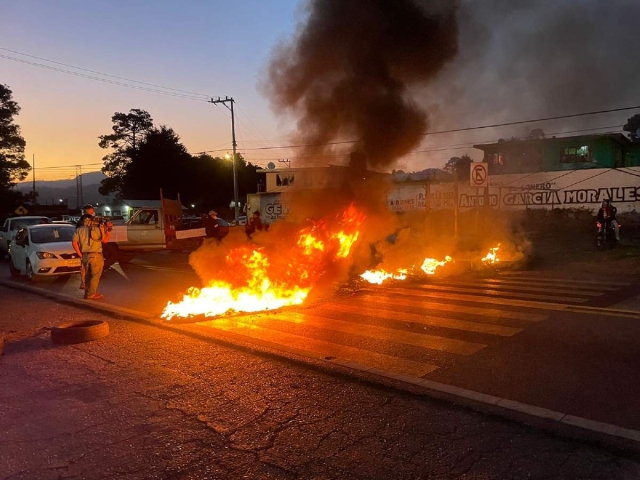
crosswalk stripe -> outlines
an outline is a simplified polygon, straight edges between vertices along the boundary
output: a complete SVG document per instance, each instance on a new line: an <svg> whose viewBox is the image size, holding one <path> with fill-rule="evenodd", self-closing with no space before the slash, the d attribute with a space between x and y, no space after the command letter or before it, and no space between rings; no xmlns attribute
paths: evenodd
<svg viewBox="0 0 640 480"><path fill-rule="evenodd" d="M338 304L327 304L319 307L313 310L327 310L340 313L348 313L361 315L372 318L385 319L391 319L402 322L409 322L424 325L494 335L508 337L512 336L522 331L524 329L493 324L475 322L442 317L401 312L394 310L384 310L376 308L369 308L356 305Z"/></svg>
<svg viewBox="0 0 640 480"><path fill-rule="evenodd" d="M622 287L632 285L628 282L614 281L605 280L607 281L593 280L579 280L571 278L551 278L543 277L542 274L533 274L529 272L526 274L519 272L502 272L500 275L505 277L523 279L521 280L543 281L551 283L559 283L578 284L602 286L613 286Z"/></svg>
<svg viewBox="0 0 640 480"><path fill-rule="evenodd" d="M546 315L534 313L520 312L504 310L444 303L432 302L418 304L415 300L412 300L395 296L380 296L379 291L372 295L367 295L367 298L360 297L361 300L365 300L367 306L376 305L410 307L419 308L426 311L441 311L455 313L462 313L468 315L479 316L485 318L497 318L530 322L540 322L548 318ZM360 290L366 294L374 293L373 289L370 291ZM349 304L355 304L358 302L349 298Z"/></svg>
<svg viewBox="0 0 640 480"><path fill-rule="evenodd" d="M302 336L264 328L252 323L248 323L252 317L243 317L241 322L239 319L231 320L216 320L197 323L199 325L234 333L239 335L273 344L277 346L284 347L288 350L296 350L302 354L308 353L323 358L335 358L366 365L370 367L416 377L421 377L437 369L439 366L367 350L337 344ZM256 322L260 321L261 317L256 316Z"/></svg>
<svg viewBox="0 0 640 480"><path fill-rule="evenodd" d="M264 319L282 321L349 334L363 336L379 340L389 341L434 350L461 355L470 355L486 347L488 345L473 342L469 342L440 336L409 332L401 330L328 318L302 313L287 312L283 314L272 314Z"/></svg>
<svg viewBox="0 0 640 480"><path fill-rule="evenodd" d="M531 286L537 288L555 288L555 285L551 284L544 280L518 280L490 278L485 278L476 283L472 282L459 282L455 281L451 284L460 285L502 285L517 288ZM621 287L606 287L599 285L576 285L572 282L567 285L563 285L562 288L574 290L578 293L582 291L596 291L600 292L605 291L612 291L619 290Z"/></svg>
<svg viewBox="0 0 640 480"><path fill-rule="evenodd" d="M596 287L576 287L570 286L559 288L555 285L548 285L544 286L537 284L533 284L530 282L520 282L523 284L513 284L507 282L488 280L484 280L481 282L460 282L456 281L443 283L440 285L456 287L477 287L477 289L490 288L504 290L509 290L535 292L551 292L559 294L573 294L585 296L601 296L604 289L596 289ZM608 287L607 290L617 290L617 288Z"/></svg>
<svg viewBox="0 0 640 480"><path fill-rule="evenodd" d="M428 299L433 298L455 300L463 301L473 303L486 303L496 305L516 306L541 309L546 310L564 310L567 305L558 303L503 298L474 295L468 295L449 293L423 292L417 289L392 289L391 288L383 290L387 294L391 294L395 293L407 296L423 297ZM372 292L377 290L372 289L363 289ZM582 299L576 299L579 301L586 301ZM377 292L380 294L379 288ZM565 297L563 300L567 300Z"/></svg>
<svg viewBox="0 0 640 480"><path fill-rule="evenodd" d="M402 289L409 292L414 290L428 293L435 296L442 295L447 295L450 291L454 296L456 291L463 293L471 293L475 294L479 297L485 296L489 299L504 298L522 298L534 300L542 300L561 301L575 303L585 302L588 299L577 297L567 297L555 295L529 294L524 293L508 292L496 290L481 290L458 288L451 288L428 285L423 286L409 287ZM441 294L433 292L435 291L446 292ZM437 297L441 299L446 297Z"/></svg>

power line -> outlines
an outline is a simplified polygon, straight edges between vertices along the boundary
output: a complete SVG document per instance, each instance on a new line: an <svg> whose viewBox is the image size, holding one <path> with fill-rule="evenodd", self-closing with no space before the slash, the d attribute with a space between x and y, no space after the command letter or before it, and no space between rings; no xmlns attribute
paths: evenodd
<svg viewBox="0 0 640 480"><path fill-rule="evenodd" d="M124 87L179 98L197 101L207 101L207 98L199 98L191 96L159 90L149 88L125 83L76 72L47 65L29 61L13 57L6 55L0 54L0 58L3 58L21 63L39 67L58 72L72 75L105 83Z"/></svg>
<svg viewBox="0 0 640 480"><path fill-rule="evenodd" d="M118 79L140 84L178 92L196 95L206 97L210 97L211 95L168 87L156 84L144 82L114 75L101 72L80 67L48 59L41 57L20 52L6 48L0 46L0 50L7 51L16 54L45 61L51 63L68 67L78 70L94 73L99 75Z"/></svg>

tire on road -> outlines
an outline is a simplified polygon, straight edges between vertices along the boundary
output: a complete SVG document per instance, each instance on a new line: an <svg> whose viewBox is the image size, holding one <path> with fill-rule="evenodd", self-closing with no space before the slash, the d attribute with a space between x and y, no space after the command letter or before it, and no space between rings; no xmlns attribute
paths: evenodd
<svg viewBox="0 0 640 480"><path fill-rule="evenodd" d="M89 320L82 322L74 322L62 324L51 329L51 339L54 344L74 344L92 341L105 337L109 334L109 326L107 322L96 320Z"/></svg>

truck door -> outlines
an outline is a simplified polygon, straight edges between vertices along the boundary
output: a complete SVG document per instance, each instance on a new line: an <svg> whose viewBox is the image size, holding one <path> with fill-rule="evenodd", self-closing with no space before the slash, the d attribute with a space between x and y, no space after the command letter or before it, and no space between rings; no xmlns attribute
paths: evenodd
<svg viewBox="0 0 640 480"><path fill-rule="evenodd" d="M136 212L127 225L128 245L141 249L150 248L157 248L164 245L164 233L161 224L160 209L142 208Z"/></svg>

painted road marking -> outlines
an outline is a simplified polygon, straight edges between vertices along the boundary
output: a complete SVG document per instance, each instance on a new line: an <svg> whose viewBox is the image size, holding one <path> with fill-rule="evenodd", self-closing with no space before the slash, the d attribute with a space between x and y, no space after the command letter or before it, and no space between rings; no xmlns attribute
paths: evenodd
<svg viewBox="0 0 640 480"><path fill-rule="evenodd" d="M450 298L458 300L464 300L469 298L480 299L486 298L487 303L505 304L497 301L505 298L499 298L489 295L497 295L508 298L528 298L534 300L547 300L556 301L560 300L566 302L578 303L587 301L587 299L576 297L565 297L548 295L528 294L521 294L495 291L490 290L484 291L485 295L458 295L454 293L437 293L430 289L430 286L420 286L412 288L410 287L402 289L405 294L412 295L416 295L412 292L416 291L421 294L425 293L436 298ZM543 305L545 302L532 302ZM456 291L464 291L464 289L460 289ZM390 290L401 290L399 289L387 289ZM437 288L434 290L441 290L443 289Z"/></svg>
<svg viewBox="0 0 640 480"><path fill-rule="evenodd" d="M416 288L433 291L448 291L464 293L469 293L487 295L498 295L504 297L510 297L534 299L539 299L558 300L558 295L545 295L537 293L519 293L526 289L519 289L516 291L510 291L501 286L494 287L488 286L476 288L469 288L430 284L428 285L422 285ZM588 296L601 296L602 293L567 291L549 288L543 290L543 292L563 294L568 293L575 295ZM577 297L572 297L579 301L582 300ZM566 299L564 299L568 301L575 301Z"/></svg>
<svg viewBox="0 0 640 480"><path fill-rule="evenodd" d="M486 347L488 345L478 343L459 340L438 336L412 332L366 324L357 323L300 313L288 312L279 314L271 314L260 317L260 320L275 320L287 322L354 335L364 336L378 340L390 341L420 347L426 349L442 351L459 355L470 355Z"/></svg>
<svg viewBox="0 0 640 480"><path fill-rule="evenodd" d="M500 325L460 320L451 318L400 312L396 309L392 310L385 310L378 308L370 308L357 305L347 304L337 304L325 304L312 311L325 310L341 313L346 313L362 315L370 318L389 319L401 322L409 322L424 325L480 333L508 337L512 336L522 331L522 328L518 328Z"/></svg>
<svg viewBox="0 0 640 480"><path fill-rule="evenodd" d="M361 300L366 300L367 305L375 304L417 307L426 311L442 311L456 313L463 313L468 315L479 316L489 318L497 318L517 320L532 322L539 322L545 320L548 316L541 314L510 311L498 309L491 309L480 307L475 307L453 304L432 302L424 303L418 303L414 300L410 300L393 296L380 295L384 290L375 290L359 290L367 294L367 298L360 297ZM349 299L349 304L354 304L354 299Z"/></svg>
<svg viewBox="0 0 640 480"><path fill-rule="evenodd" d="M492 278L490 279L483 279L478 282L480 283L472 283L476 285L481 284L490 284L503 285L516 288L521 288L527 286L551 288L555 288L556 284L547 282L543 280L505 279L498 279ZM606 291L615 291L620 289L620 286L585 285L576 285L572 283L571 284L561 285L561 288L580 291L584 290L589 291L597 291L601 292ZM457 284L459 282L453 282Z"/></svg>
<svg viewBox="0 0 640 480"><path fill-rule="evenodd" d="M555 286L547 286L545 287L538 285L529 286L531 282L528 282L524 285L513 285L484 280L484 283L464 282L444 282L438 285L457 287L478 287L473 290L479 290L488 288L511 291L536 292L544 293L549 292L560 294L572 294L584 296L601 296L604 292L599 289L596 292L593 287L587 290L582 287L570 288L558 288ZM612 290L617 290L617 288L612 288Z"/></svg>
<svg viewBox="0 0 640 480"><path fill-rule="evenodd" d="M632 285L632 283L626 282L603 280L605 281L593 280L580 280L569 278L548 278L543 276L544 272L537 274L532 274L532 272L525 273L519 272L503 272L499 275L511 278L517 278L535 280L544 280L545 282L562 283L568 283L589 285L589 284L598 286L603 285L623 287Z"/></svg>
<svg viewBox="0 0 640 480"><path fill-rule="evenodd" d="M455 300L471 303L483 303L497 305L513 306L539 309L546 310L566 310L567 304L534 301L492 297L473 295L453 294L421 291L418 289L398 289L400 288L376 289L371 289L363 289L363 291L374 292L378 294L382 293L389 295L394 293L399 295L419 297L427 299L433 298ZM577 300L584 301L582 298Z"/></svg>
<svg viewBox="0 0 640 480"><path fill-rule="evenodd" d="M367 350L341 345L283 332L267 329L250 322L252 317L243 317L235 319L216 320L197 323L199 325L234 333L246 337L265 341L288 349L292 347L303 352L309 352L316 356L327 359L336 359L363 364L368 367L416 377L421 377L437 369L438 366L404 358L387 355ZM255 321L260 322L261 320L258 316Z"/></svg>

